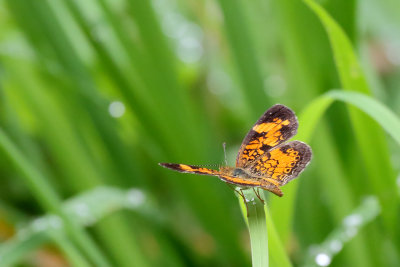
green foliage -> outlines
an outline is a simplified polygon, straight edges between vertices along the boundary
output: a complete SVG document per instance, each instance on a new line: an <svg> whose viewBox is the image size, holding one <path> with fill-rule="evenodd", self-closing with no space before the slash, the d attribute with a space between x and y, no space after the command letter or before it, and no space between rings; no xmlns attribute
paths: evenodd
<svg viewBox="0 0 400 267"><path fill-rule="evenodd" d="M220 0L216 1L60 0L52 1L6 0L0 10L0 156L0 266L44 266L47 255L76 266L250 266L365 266L400 266L399 188L396 178L400 166L399 73L399 8L390 0L385 0L378 4L373 1L317 1ZM245 190L249 211L239 195L239 206L234 192L217 179L174 173L158 167L157 162L179 162L193 164L219 164L223 158L221 143L228 142L228 161L232 163L245 133L262 113L275 103L283 103L297 112L300 124L297 139L309 143L313 150L313 160L301 177L284 186L282 199L264 191L265 206L259 201L252 190Z"/></svg>

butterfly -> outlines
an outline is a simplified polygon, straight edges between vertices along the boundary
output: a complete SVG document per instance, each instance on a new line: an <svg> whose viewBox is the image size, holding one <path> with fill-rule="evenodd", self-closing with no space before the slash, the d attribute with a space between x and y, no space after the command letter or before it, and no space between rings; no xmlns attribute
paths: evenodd
<svg viewBox="0 0 400 267"><path fill-rule="evenodd" d="M283 194L280 188L299 175L304 170L311 160L312 154L311 148L305 143L298 141L294 141L286 142L297 133L298 121L294 112L289 108L280 104L276 104L267 110L253 126L243 140L236 159L236 167L222 166L218 170L197 166L183 164L167 163L158 163L162 166L180 172L216 176L228 183L244 188L252 187L267 190L281 197Z"/></svg>

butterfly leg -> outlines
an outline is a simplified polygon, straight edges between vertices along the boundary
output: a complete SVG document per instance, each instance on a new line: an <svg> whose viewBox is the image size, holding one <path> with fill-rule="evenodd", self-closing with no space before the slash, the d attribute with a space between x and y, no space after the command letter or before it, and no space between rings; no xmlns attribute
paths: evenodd
<svg viewBox="0 0 400 267"><path fill-rule="evenodd" d="M247 203L248 202L245 196L244 195L243 191L241 190L243 189L239 189L239 191L237 191L241 196L243 200L246 207L246 212L248 218L249 216L249 209ZM240 190L240 194L239 192Z"/></svg>
<svg viewBox="0 0 400 267"><path fill-rule="evenodd" d="M253 190L257 197L261 202L264 206L265 202L262 198L261 198L259 190L259 188L255 189L253 186Z"/></svg>
<svg viewBox="0 0 400 267"><path fill-rule="evenodd" d="M233 188L235 187L233 186L232 185L227 183L228 187L232 189L235 192L242 197L243 200L246 207L247 218L248 217L249 217L248 207L247 202L248 202L242 191L242 189L236 190L238 189Z"/></svg>

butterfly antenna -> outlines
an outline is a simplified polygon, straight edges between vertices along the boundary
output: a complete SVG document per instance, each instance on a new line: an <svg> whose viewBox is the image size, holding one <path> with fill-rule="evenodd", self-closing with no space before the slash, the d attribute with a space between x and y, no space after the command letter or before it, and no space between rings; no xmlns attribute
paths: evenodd
<svg viewBox="0 0 400 267"><path fill-rule="evenodd" d="M226 166L228 166L227 158L226 149L226 143L225 142L223 143L224 157Z"/></svg>
<svg viewBox="0 0 400 267"><path fill-rule="evenodd" d="M219 167L219 164L198 164L194 165L190 165L192 166L197 167Z"/></svg>

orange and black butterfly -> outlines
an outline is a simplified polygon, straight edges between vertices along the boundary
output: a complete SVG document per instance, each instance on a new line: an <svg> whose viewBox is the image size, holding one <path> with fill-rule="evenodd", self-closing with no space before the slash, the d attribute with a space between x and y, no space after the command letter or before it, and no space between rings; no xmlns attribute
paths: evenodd
<svg viewBox="0 0 400 267"><path fill-rule="evenodd" d="M160 163L161 166L181 172L217 176L225 182L243 187L261 188L269 191L279 196L284 195L279 187L284 185L299 175L303 171L310 161L312 155L311 148L303 142L297 141L285 142L297 134L298 123L297 119L293 111L284 105L277 104L268 109L255 124L246 136L243 141L236 159L236 167L222 166L217 170L201 167L183 164L165 163Z"/></svg>

